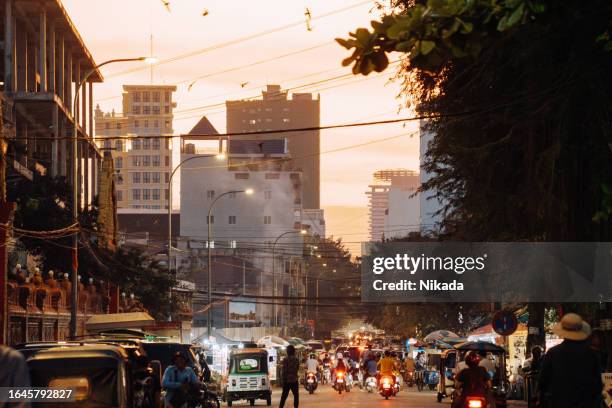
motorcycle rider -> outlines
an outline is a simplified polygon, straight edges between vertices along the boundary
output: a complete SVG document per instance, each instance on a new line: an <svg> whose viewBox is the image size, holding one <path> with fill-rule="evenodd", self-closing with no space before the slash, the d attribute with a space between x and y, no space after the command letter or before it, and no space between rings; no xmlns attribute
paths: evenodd
<svg viewBox="0 0 612 408"><path fill-rule="evenodd" d="M411 356L407 356L404 361L404 364L406 375L409 379L411 375L414 379L415 363Z"/></svg>
<svg viewBox="0 0 612 408"><path fill-rule="evenodd" d="M319 375L319 371L320 367L319 362L314 353L313 353L311 354L310 354L309 358L306 362L306 371L305 373L306 377L309 372L315 373L314 374L316 375L317 381L320 381Z"/></svg>
<svg viewBox="0 0 612 408"><path fill-rule="evenodd" d="M462 408L465 403L465 399L469 396L480 396L486 398L488 393L487 390L492 386L486 368L479 365L480 361L480 357L477 352L472 351L467 354L465 361L468 367L458 373L455 380L455 387L461 390L461 395L453 401L452 408ZM487 397L487 407L489 404L489 400Z"/></svg>
<svg viewBox="0 0 612 408"><path fill-rule="evenodd" d="M375 356L372 354L368 355L368 359L365 363L364 368L365 373L364 378L364 386L366 385L366 381L368 377L377 377L378 371L378 365Z"/></svg>
<svg viewBox="0 0 612 408"><path fill-rule="evenodd" d="M337 372L342 372L346 373L348 371L348 367L344 360L344 357L342 353L338 353L336 361L333 368L332 373L333 382L335 383L336 376Z"/></svg>
<svg viewBox="0 0 612 408"><path fill-rule="evenodd" d="M396 361L392 358L389 350L385 350L384 357L378 362L378 366L379 372L378 377L379 383L382 376L389 376L393 381L393 386L395 382L395 375Z"/></svg>

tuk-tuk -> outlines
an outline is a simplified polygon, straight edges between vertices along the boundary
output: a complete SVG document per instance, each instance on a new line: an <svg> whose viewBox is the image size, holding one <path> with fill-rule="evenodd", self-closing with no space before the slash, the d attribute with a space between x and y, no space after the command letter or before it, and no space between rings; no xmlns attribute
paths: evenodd
<svg viewBox="0 0 612 408"><path fill-rule="evenodd" d="M452 394L454 386L454 379L460 368L468 352L475 351L485 355L492 360L495 370L490 373L493 389L493 396L496 408L505 408L507 405L506 397L508 390L508 383L506 370L505 349L492 343L484 342L475 342L469 341L464 343L458 344L443 353L440 365L440 375L441 379L437 397L439 403L445 397Z"/></svg>
<svg viewBox="0 0 612 408"><path fill-rule="evenodd" d="M100 344L94 345L89 344L80 346L55 347L39 351L31 356L27 361L30 373L32 387L43 387L63 389L72 389L69 401L40 402L35 406L46 407L63 407L67 404L80 407L108 407L131 408L133 404L133 393L127 352L118 346Z"/></svg>
<svg viewBox="0 0 612 408"><path fill-rule="evenodd" d="M228 373L224 389L223 398L230 408L233 401L240 400L248 400L250 405L254 405L257 399L262 399L266 400L267 405L271 406L272 398L268 369L268 354L265 349L257 348L250 348L246 349L236 349L231 351L229 358Z"/></svg>

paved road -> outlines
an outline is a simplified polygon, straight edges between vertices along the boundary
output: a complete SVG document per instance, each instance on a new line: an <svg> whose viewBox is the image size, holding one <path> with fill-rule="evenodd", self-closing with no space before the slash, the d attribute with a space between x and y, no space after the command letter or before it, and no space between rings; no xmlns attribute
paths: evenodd
<svg viewBox="0 0 612 408"><path fill-rule="evenodd" d="M415 389L403 390L396 396L387 401L377 393L369 393L356 389L348 393L343 393L340 395L332 389L329 385L319 387L313 395L309 395L302 386L300 390L300 408L336 407L349 408L374 408L376 407L387 408L399 407L404 408L450 408L450 403L437 404L435 392L424 391L420 393ZM278 407L281 389L274 389L273 394L273 407ZM293 401L291 393L285 406L287 408L293 408ZM240 402L234 402L233 406L248 406L248 403L242 401ZM257 406L265 406L265 402L261 400L256 403Z"/></svg>
<svg viewBox="0 0 612 408"><path fill-rule="evenodd" d="M387 401L377 393L369 393L356 389L348 393L344 393L340 395L332 389L329 385L319 387L313 395L309 395L302 386L300 389L300 408L340 407L347 408L450 408L450 400L446 399L441 403L436 403L436 392L426 391L419 392L414 388L405 388L396 396ZM281 390L276 387L273 391L273 407L278 407ZM526 407L526 405L514 402L509 402L509 408L520 407ZM285 406L287 408L293 408L293 401L291 393ZM242 401L240 402L234 402L233 406L248 406L248 402ZM255 405L265 407L265 401L261 400Z"/></svg>

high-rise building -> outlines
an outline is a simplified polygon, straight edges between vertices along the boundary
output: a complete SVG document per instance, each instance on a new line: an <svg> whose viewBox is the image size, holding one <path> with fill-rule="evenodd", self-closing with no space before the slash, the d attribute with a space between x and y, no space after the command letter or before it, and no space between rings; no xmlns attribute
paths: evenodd
<svg viewBox="0 0 612 408"><path fill-rule="evenodd" d="M313 98L312 93L293 93L290 98L287 91L282 91L280 85L268 85L261 100L239 100L226 102L227 120L227 133L261 132L286 129L320 127L320 97ZM233 139L265 140L276 139L287 139L287 148L294 164L294 168L302 172L303 209L320 209L320 130L309 130L309 131L236 136L229 136Z"/></svg>
<svg viewBox="0 0 612 408"><path fill-rule="evenodd" d="M366 192L369 198L369 226L370 240L375 241L406 236L413 231L419 231L420 211L420 201L419 196L416 192L419 185L419 174L413 171L402 169L377 170L374 174L375 184L369 185L370 191Z"/></svg>
<svg viewBox="0 0 612 408"><path fill-rule="evenodd" d="M116 193L118 210L133 212L144 212L167 209L169 196L168 185L169 177L172 170L172 146L170 137L173 133L173 109L177 106L173 99L173 94L176 90L176 86L162 85L124 85L123 90L123 114L105 113L97 107L95 112L96 128L96 140L99 148L111 150L115 164L116 176ZM125 140L112 138L133 135L150 137Z"/></svg>

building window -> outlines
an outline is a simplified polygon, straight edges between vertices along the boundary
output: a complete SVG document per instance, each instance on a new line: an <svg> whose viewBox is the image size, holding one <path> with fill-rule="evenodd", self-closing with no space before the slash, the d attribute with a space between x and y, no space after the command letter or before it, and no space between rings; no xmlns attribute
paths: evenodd
<svg viewBox="0 0 612 408"><path fill-rule="evenodd" d="M207 224L214 224L214 215L209 215L211 216L207 216Z"/></svg>
<svg viewBox="0 0 612 408"><path fill-rule="evenodd" d="M171 129L170 121L168 120L166 120L165 123L165 129L167 130Z"/></svg>
<svg viewBox="0 0 612 408"><path fill-rule="evenodd" d="M235 179L240 179L242 180L249 179L249 173L235 173Z"/></svg>
<svg viewBox="0 0 612 408"><path fill-rule="evenodd" d="M171 93L168 91L166 91L164 96L165 102L171 102Z"/></svg>
<svg viewBox="0 0 612 408"><path fill-rule="evenodd" d="M142 165L141 156L132 156L132 166L136 167L140 167Z"/></svg>
<svg viewBox="0 0 612 408"><path fill-rule="evenodd" d="M289 123L290 121L290 119L288 118L283 118L282 121L284 123Z"/></svg>
<svg viewBox="0 0 612 408"><path fill-rule="evenodd" d="M164 108L164 112L165 114L169 114L170 112L170 106L165 106Z"/></svg>
<svg viewBox="0 0 612 408"><path fill-rule="evenodd" d="M237 246L236 240L231 240L230 243L230 248L234 249L238 247Z"/></svg>
<svg viewBox="0 0 612 408"><path fill-rule="evenodd" d="M139 139L133 139L132 144L132 150L139 150L141 149L142 141Z"/></svg>
<svg viewBox="0 0 612 408"><path fill-rule="evenodd" d="M165 174L164 181L165 179L165 183L169 183L169 173L167 172L163 173Z"/></svg>
<svg viewBox="0 0 612 408"><path fill-rule="evenodd" d="M123 144L122 140L116 140L115 143L115 150L119 151L119 152L123 151Z"/></svg>
<svg viewBox="0 0 612 408"><path fill-rule="evenodd" d="M151 165L151 156L142 156L143 158L143 166L147 167Z"/></svg>
<svg viewBox="0 0 612 408"><path fill-rule="evenodd" d="M154 107L153 105L152 111L154 115L159 115L160 113L160 107L156 105Z"/></svg>
<svg viewBox="0 0 612 408"><path fill-rule="evenodd" d="M144 128L148 128L149 126L149 122L150 121L146 120L144 122Z"/></svg>
<svg viewBox="0 0 612 408"><path fill-rule="evenodd" d="M104 140L104 148L106 149L110 149L111 147L111 141L107 139L108 140Z"/></svg>
<svg viewBox="0 0 612 408"><path fill-rule="evenodd" d="M274 179L278 179L280 178L280 174L278 173L267 173L266 172L265 179L270 180Z"/></svg>
<svg viewBox="0 0 612 408"><path fill-rule="evenodd" d="M135 184L136 184L141 182L141 176L140 172L133 172L132 175L132 183Z"/></svg>
<svg viewBox="0 0 612 408"><path fill-rule="evenodd" d="M143 102L149 102L150 100L150 93L148 92L144 92L142 93L143 99L142 97Z"/></svg>
<svg viewBox="0 0 612 408"><path fill-rule="evenodd" d="M151 94L153 94L153 102L160 102L160 93L159 91L155 91Z"/></svg>
<svg viewBox="0 0 612 408"><path fill-rule="evenodd" d="M123 158L121 157L116 157L115 160L115 168L117 169L121 169L123 166Z"/></svg>
<svg viewBox="0 0 612 408"><path fill-rule="evenodd" d="M169 200L169 189L165 189L165 200Z"/></svg>
<svg viewBox="0 0 612 408"><path fill-rule="evenodd" d="M212 200L215 196L215 191L213 190L208 190L207 189L206 194L207 199Z"/></svg>
<svg viewBox="0 0 612 408"><path fill-rule="evenodd" d="M155 183L160 183L160 173L158 172L153 172L152 175L152 182Z"/></svg>
<svg viewBox="0 0 612 408"><path fill-rule="evenodd" d="M146 105L144 106L143 107L143 113L144 115L148 115L151 113L151 109L150 106Z"/></svg>
<svg viewBox="0 0 612 408"><path fill-rule="evenodd" d="M123 175L121 174L116 174L116 184L118 185L122 185L123 183Z"/></svg>
<svg viewBox="0 0 612 408"><path fill-rule="evenodd" d="M121 190L117 190L116 195L117 193L117 201L123 201L123 191Z"/></svg>
<svg viewBox="0 0 612 408"><path fill-rule="evenodd" d="M269 123L270 122L272 122L272 119L270 118L266 118L265 121Z"/></svg>
<svg viewBox="0 0 612 408"><path fill-rule="evenodd" d="M165 156L165 166L169 166L170 164L169 156Z"/></svg>
<svg viewBox="0 0 612 408"><path fill-rule="evenodd" d="M134 120L134 128L137 129L139 128L140 124L139 120Z"/></svg>
<svg viewBox="0 0 612 408"><path fill-rule="evenodd" d="M155 150L159 150L160 148L160 142L159 138L154 138L152 141L152 149Z"/></svg>
<svg viewBox="0 0 612 408"><path fill-rule="evenodd" d="M145 183L150 183L151 177L150 172L143 172L142 175L142 182Z"/></svg>
<svg viewBox="0 0 612 408"><path fill-rule="evenodd" d="M144 138L142 141L142 146L143 150L149 150L151 142L149 138Z"/></svg>
<svg viewBox="0 0 612 408"><path fill-rule="evenodd" d="M284 106L283 111L288 112L290 111L290 108L286 107L285 108Z"/></svg>
<svg viewBox="0 0 612 408"><path fill-rule="evenodd" d="M141 113L141 109L140 106L133 106L132 109L132 113L135 114L139 114Z"/></svg>
<svg viewBox="0 0 612 408"><path fill-rule="evenodd" d="M264 224L268 225L272 224L272 217L270 216L264 216Z"/></svg>
<svg viewBox="0 0 612 408"><path fill-rule="evenodd" d="M140 102L141 100L141 96L140 92L133 92L133 101L136 102Z"/></svg>
<svg viewBox="0 0 612 408"><path fill-rule="evenodd" d="M267 112L271 112L272 110L272 108L268 107L266 107L265 110Z"/></svg>
<svg viewBox="0 0 612 408"><path fill-rule="evenodd" d="M258 122L254 119L250 119L248 122L249 124L254 125Z"/></svg>
<svg viewBox="0 0 612 408"><path fill-rule="evenodd" d="M154 120L154 122L153 126L155 129L159 129L159 122L158 120Z"/></svg>
<svg viewBox="0 0 612 408"><path fill-rule="evenodd" d="M160 189L153 189L152 192L152 199L155 201L159 201L160 199Z"/></svg>
<svg viewBox="0 0 612 408"><path fill-rule="evenodd" d="M267 199L268 200L272 198L272 191L268 190L266 191L264 191L264 199Z"/></svg>
<svg viewBox="0 0 612 408"><path fill-rule="evenodd" d="M230 215L228 221L229 224L236 224L236 216Z"/></svg>
<svg viewBox="0 0 612 408"><path fill-rule="evenodd" d="M141 190L139 189L133 189L132 192L132 199L135 200L140 200L141 198Z"/></svg>
<svg viewBox="0 0 612 408"><path fill-rule="evenodd" d="M160 166L160 156L152 156L153 166L158 167Z"/></svg>
<svg viewBox="0 0 612 408"><path fill-rule="evenodd" d="M121 128L121 124L119 121L116 125L116 129L119 130L121 130L122 126Z"/></svg>
<svg viewBox="0 0 612 408"><path fill-rule="evenodd" d="M110 129L110 123L106 122L108 123L105 123L105 128L106 130Z"/></svg>
<svg viewBox="0 0 612 408"><path fill-rule="evenodd" d="M170 139L168 138L164 138L164 146L167 151L170 147Z"/></svg>
<svg viewBox="0 0 612 408"><path fill-rule="evenodd" d="M150 200L151 198L151 190L149 189L143 189L143 200Z"/></svg>

